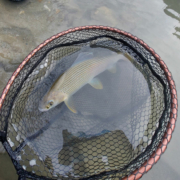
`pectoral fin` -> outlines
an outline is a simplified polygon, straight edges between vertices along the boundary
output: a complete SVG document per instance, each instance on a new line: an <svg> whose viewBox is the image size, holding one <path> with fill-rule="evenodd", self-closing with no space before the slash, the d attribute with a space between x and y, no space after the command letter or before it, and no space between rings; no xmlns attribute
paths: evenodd
<svg viewBox="0 0 180 180"><path fill-rule="evenodd" d="M108 72L109 71L112 73L116 73L116 64L114 64L108 68Z"/></svg>
<svg viewBox="0 0 180 180"><path fill-rule="evenodd" d="M74 113L78 113L77 112L74 105L73 99L74 98L70 97L64 101L66 105L69 109L70 110Z"/></svg>
<svg viewBox="0 0 180 180"><path fill-rule="evenodd" d="M103 89L103 86L101 82L98 78L93 78L89 83L90 85L96 89Z"/></svg>

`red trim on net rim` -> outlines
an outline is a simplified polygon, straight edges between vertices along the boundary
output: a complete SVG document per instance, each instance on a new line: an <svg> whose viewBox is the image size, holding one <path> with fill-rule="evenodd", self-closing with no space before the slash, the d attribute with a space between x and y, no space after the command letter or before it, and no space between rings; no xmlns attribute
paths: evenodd
<svg viewBox="0 0 180 180"><path fill-rule="evenodd" d="M140 178L143 174L149 171L152 167L159 159L161 155L166 149L167 145L171 139L172 135L173 130L174 131L176 119L177 119L177 110L178 106L177 101L177 93L174 81L173 80L171 74L168 69L166 65L155 51L140 39L136 37L131 34L126 32L119 29L113 28L112 27L100 26L92 25L94 26L85 26L73 28L62 32L58 34L51 37L43 42L28 55L19 66L10 79L7 84L4 90L0 99L0 110L1 108L6 95L8 92L14 80L24 66L30 59L34 54L48 43L57 38L71 32L89 29L97 29L111 31L121 34L122 34L134 40L143 46L156 57L157 62L160 64L162 69L163 69L168 80L171 91L171 98L173 98L172 102L171 103L171 109L170 120L167 127L167 131L164 136L162 141L159 145L157 150L151 156L148 161L143 164L142 167L134 171L130 176L123 178L123 180L136 180Z"/></svg>

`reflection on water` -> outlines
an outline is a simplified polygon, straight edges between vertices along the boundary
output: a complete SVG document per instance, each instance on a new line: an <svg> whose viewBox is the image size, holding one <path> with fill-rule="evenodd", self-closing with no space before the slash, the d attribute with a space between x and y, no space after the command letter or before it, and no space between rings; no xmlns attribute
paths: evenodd
<svg viewBox="0 0 180 180"><path fill-rule="evenodd" d="M180 22L180 1L178 0L163 0L166 5L167 3L167 6L164 10L165 13L169 16L175 19L179 22ZM180 39L180 27L175 27L175 32L172 34L174 35L178 38Z"/></svg>

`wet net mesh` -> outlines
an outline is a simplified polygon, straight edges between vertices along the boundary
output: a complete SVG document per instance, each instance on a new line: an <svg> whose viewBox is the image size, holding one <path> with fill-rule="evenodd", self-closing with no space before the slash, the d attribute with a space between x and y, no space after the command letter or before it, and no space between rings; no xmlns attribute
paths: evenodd
<svg viewBox="0 0 180 180"><path fill-rule="evenodd" d="M15 79L6 96L0 111L0 133L3 144L10 156L17 171L21 179L29 178L30 179L120 179L131 174L135 170L141 167L150 157L157 148L163 138L167 125L169 121L171 100L169 85L165 75L163 71L153 55L137 42L125 36L118 33L105 30L89 29L69 33L59 37L48 43L35 53L26 64ZM103 90L92 89L90 85L86 85L77 92L74 96L74 102L77 109L77 114L70 111L64 103L59 104L58 106L48 111L44 112L39 111L38 106L40 101L44 95L52 85L56 79L70 67L81 52L87 51L89 47L95 52L99 47L116 52L122 52L132 58L128 61L123 60L118 62L119 71L114 79L113 74L106 72L99 75L104 86Z"/></svg>

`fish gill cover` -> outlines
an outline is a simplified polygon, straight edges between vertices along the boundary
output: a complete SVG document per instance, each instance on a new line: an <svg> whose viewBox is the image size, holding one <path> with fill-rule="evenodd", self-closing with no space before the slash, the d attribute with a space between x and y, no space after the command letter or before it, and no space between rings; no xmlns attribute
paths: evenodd
<svg viewBox="0 0 180 180"><path fill-rule="evenodd" d="M88 29L75 32L70 32L51 41L37 51L28 61L16 77L5 98L0 111L0 124L1 140L12 159L14 165L20 178L41 179L109 179L123 178L130 175L135 170L143 165L157 148L162 139L167 127L169 121L171 105L171 95L168 81L163 71L153 55L140 44L124 35L110 31L94 29Z"/></svg>

